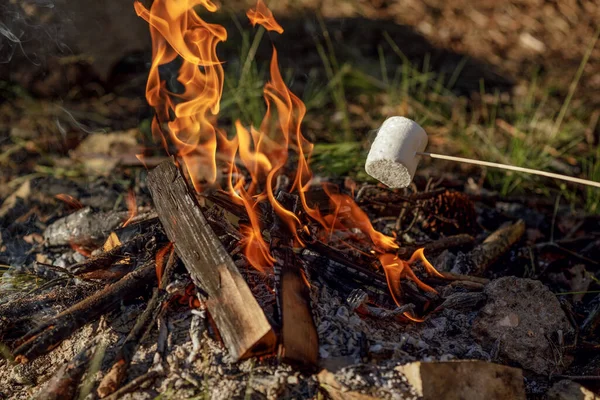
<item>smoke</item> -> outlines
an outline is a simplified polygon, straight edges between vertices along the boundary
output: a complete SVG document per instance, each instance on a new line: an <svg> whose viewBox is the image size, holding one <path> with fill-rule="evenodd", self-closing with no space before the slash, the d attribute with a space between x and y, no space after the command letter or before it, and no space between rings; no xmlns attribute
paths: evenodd
<svg viewBox="0 0 600 400"><path fill-rule="evenodd" d="M12 0L4 1L0 5L0 63L8 63L17 57L21 57L27 60L35 66L41 66L48 55L72 54L71 49L62 41L63 31L62 27L65 23L69 23L69 19L58 13L54 0L28 0L24 1Z"/></svg>

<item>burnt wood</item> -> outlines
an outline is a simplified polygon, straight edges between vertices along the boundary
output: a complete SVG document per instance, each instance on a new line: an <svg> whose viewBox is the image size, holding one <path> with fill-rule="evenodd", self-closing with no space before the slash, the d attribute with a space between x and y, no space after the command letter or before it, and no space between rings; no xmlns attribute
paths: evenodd
<svg viewBox="0 0 600 400"><path fill-rule="evenodd" d="M297 257L293 250L293 237L287 226L274 212L273 225L270 231L271 235L271 252L276 260L276 269L280 271L278 278L276 282L281 316L281 354L283 359L288 362L309 368L317 366L319 350L319 339L312 312L310 297L310 285L303 269L301 260ZM281 191L276 199L287 209L295 211L297 204L296 197Z"/></svg>
<svg viewBox="0 0 600 400"><path fill-rule="evenodd" d="M276 337L266 317L234 263L205 218L197 202L195 195L188 185L181 171L172 160L166 160L148 174L148 184L157 212L169 239L173 242L177 253L194 281L206 298L206 305L233 360L274 351L276 342Z"/></svg>
<svg viewBox="0 0 600 400"><path fill-rule="evenodd" d="M478 276L482 276L493 263L510 249L523 235L525 231L525 224L523 220L519 220L511 224L501 227L487 237L483 243L473 249L468 255L468 260L472 266L472 274Z"/></svg>

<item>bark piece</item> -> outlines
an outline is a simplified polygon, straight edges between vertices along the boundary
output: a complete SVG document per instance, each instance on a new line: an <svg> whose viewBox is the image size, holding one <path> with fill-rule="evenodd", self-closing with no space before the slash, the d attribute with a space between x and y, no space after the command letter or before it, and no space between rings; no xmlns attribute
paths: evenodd
<svg viewBox="0 0 600 400"><path fill-rule="evenodd" d="M167 160L150 172L148 178L148 185L160 219L168 236L195 283L205 295L207 307L216 324L225 345L234 360L273 351L276 343L275 335L267 319L231 258L204 217L194 194L188 186L181 172L174 164L173 160Z"/></svg>
<svg viewBox="0 0 600 400"><path fill-rule="evenodd" d="M522 237L525 231L525 224L523 220L519 220L515 223L503 226L495 231L480 244L464 257L458 257L452 272L460 272L466 261L467 267L466 273L479 276L483 275L489 267L505 253Z"/></svg>
<svg viewBox="0 0 600 400"><path fill-rule="evenodd" d="M471 360L440 362L415 362L396 367L396 370L402 373L416 390L418 395L424 400L444 399L476 400L482 399L509 400L525 399L522 371L519 369L481 361Z"/></svg>

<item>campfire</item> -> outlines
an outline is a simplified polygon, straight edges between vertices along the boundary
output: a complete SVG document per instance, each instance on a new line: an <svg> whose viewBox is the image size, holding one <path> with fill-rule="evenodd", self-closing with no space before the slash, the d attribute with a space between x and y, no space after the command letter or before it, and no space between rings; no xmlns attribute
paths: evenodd
<svg viewBox="0 0 600 400"><path fill-rule="evenodd" d="M252 298L230 258L219 244L197 206L195 197L199 195L210 201L216 191L226 194L221 205L230 211L235 207L245 260L261 274L274 277L275 286L271 287L278 299L282 328L280 353L287 359L315 365L317 357L317 335L311 315L309 298L310 282L308 267L294 253L293 249L311 248L316 242L353 249L363 254L370 271L384 273L390 295L398 307L404 307L400 279L406 277L416 283L421 290L436 291L421 281L410 267L419 260L429 274L442 277L424 257L422 249L417 249L407 262L395 253L399 247L394 238L377 231L352 197L333 185L322 185L329 202L325 207L310 199L312 173L309 166L312 144L302 135L302 121L306 113L305 105L285 84L278 65L277 50L273 47L270 69L270 80L263 89L267 110L260 127L245 127L240 120L235 121L235 135L231 137L218 124L218 113L225 76L217 52L218 44L228 38L223 26L209 24L199 17L193 7L200 5L213 13L218 8L206 1L176 3L156 0L149 11L140 2L135 3L136 12L149 23L153 44L153 60L146 91L148 103L156 110L151 132L169 154L174 153L180 172L170 160L150 173L149 184L159 216L169 238L199 287L206 291L207 304L228 349L237 358L251 354L250 349L268 333L271 341L272 332L257 303ZM264 3L260 2L246 13L251 23L280 34L284 32ZM173 91L160 76L160 67L176 60L182 61L176 78L181 87ZM232 285L221 285L222 273L232 274ZM422 321L411 312L399 314L408 320ZM338 239L341 232L353 232L354 238ZM215 299L231 299L232 305L224 310L223 302ZM190 182L195 192L186 192L186 179ZM274 351L272 343L260 351ZM172 182L180 179L178 191ZM303 354L295 354L299 345ZM268 229L270 240L264 238Z"/></svg>
<svg viewBox="0 0 600 400"><path fill-rule="evenodd" d="M285 84L276 46L272 45L268 80L262 90L266 111L259 126L219 118L220 105L227 77L218 51L229 35L224 26L207 22L219 8L209 0L154 0L149 8L137 0L133 9L148 25L152 42L152 57L145 93L154 113L150 130L155 147L136 148L135 156L147 171L143 182L153 206L140 207L139 190L122 193L124 211L96 212L72 196L61 192L53 198L68 205L71 214L52 222L38 239L47 247L68 248L80 259L62 268L40 258L35 267L56 278L36 290L34 297L0 305L0 337L10 358L23 369L47 356L95 321L112 324L119 308L137 306L124 335L113 342L109 353L102 338L91 341L54 374L38 398L74 398L80 381L97 379L95 395L114 400L176 370L182 379L199 388L198 379L181 371L191 370L202 354L241 368L254 361L288 369L288 383L301 376L311 377L321 388L306 388L305 393L325 392L332 398L344 398L349 386L329 372L360 361L403 360L404 364L393 368L395 378L384 381L407 394L433 398L457 388L430 383L432 374L419 362L426 358L443 361L443 375L486 380L474 393L495 393L501 386L507 398L524 396L521 370L488 363L493 360L520 366L540 375L563 371L563 359L551 365L541 361L573 335L571 315L565 315L555 297L544 286L503 278L490 281L490 268L524 238L527 224L520 218L506 219L475 203L496 201L479 194L478 198L447 188L460 186L450 181L426 181L419 175L408 189L394 190L379 184L365 184L319 176L311 170L312 143L303 132L307 107ZM517 330L536 325L516 315L518 291L537 293L543 301L528 303L538 310L550 308L556 317L529 336L544 342L543 350L512 348L497 356L504 336L496 332L498 326ZM260 0L245 14L251 25L272 35L286 35L270 9ZM167 318L184 313L187 317L185 361L173 361L174 326ZM152 335L151 365L132 379L136 355ZM36 322L19 314L42 312L72 291L60 312ZM427 143L425 132L414 123L426 138L411 155L411 171L400 179L406 187L413 179L418 158ZM385 160L376 159L367 168L389 178ZM471 364L445 363L456 352L461 358L482 360ZM481 233L481 218L495 222L492 234ZM97 356L102 372L99 380L88 370ZM437 342L436 356L422 356L432 347L421 338ZM12 205L5 202L0 219ZM393 152L380 140L382 151ZM335 350L345 340L346 350Z"/></svg>

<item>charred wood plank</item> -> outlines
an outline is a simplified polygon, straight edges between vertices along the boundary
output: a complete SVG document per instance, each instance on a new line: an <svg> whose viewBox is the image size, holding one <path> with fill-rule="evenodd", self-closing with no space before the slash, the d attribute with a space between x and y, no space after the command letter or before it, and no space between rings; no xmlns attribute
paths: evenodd
<svg viewBox="0 0 600 400"><path fill-rule="evenodd" d="M198 288L205 294L207 307L216 324L225 345L234 360L254 355L273 351L276 343L276 337L267 319L231 258L208 223L197 202L195 195L189 187L182 173L172 160L166 160L148 174L148 184L157 212L169 239L173 242L176 250Z"/></svg>
<svg viewBox="0 0 600 400"><path fill-rule="evenodd" d="M369 302L376 304L383 307L395 308L396 306L388 290L386 281L384 276L348 261L344 263L339 262L329 257L329 250L337 251L336 250L322 243L323 246L312 247L304 250L301 254L302 259L305 261L310 271L311 278L319 277L325 281L328 286L340 292L342 295L347 296L355 289L362 289L367 293ZM338 259L343 260L346 258L342 256ZM313 249L319 249L319 251Z"/></svg>
<svg viewBox="0 0 600 400"><path fill-rule="evenodd" d="M282 356L285 361L295 364L299 364L305 367L313 367L317 365L319 348L319 342L317 330L313 318L310 299L310 285L302 267L302 263L293 251L293 238L287 227L278 216L274 215L274 223L270 231L271 235L271 252L276 260L276 267L281 271L279 275L278 290L282 327L281 332ZM295 210L297 203L294 197L281 191L277 199L286 209Z"/></svg>
<svg viewBox="0 0 600 400"><path fill-rule="evenodd" d="M14 352L16 362L24 363L50 351L75 331L87 323L94 321L102 315L117 308L122 301L129 300L147 291L148 286L156 282L154 263L149 262L127 275L122 279L78 303L52 318L46 320L19 340L19 345Z"/></svg>

